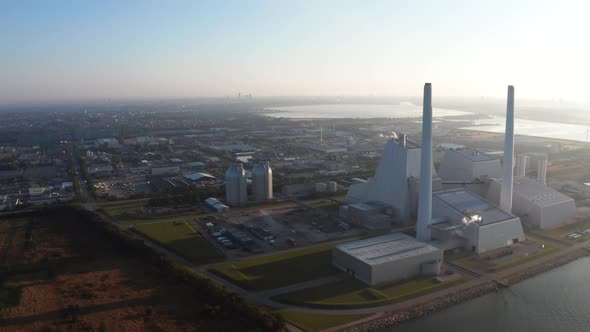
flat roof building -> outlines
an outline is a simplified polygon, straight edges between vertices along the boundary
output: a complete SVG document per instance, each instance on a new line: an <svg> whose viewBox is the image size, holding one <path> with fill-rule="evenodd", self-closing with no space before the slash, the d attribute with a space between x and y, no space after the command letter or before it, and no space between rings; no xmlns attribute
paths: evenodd
<svg viewBox="0 0 590 332"><path fill-rule="evenodd" d="M462 188L441 191L433 193L432 213L433 217L432 236L445 250L462 247L479 254L526 240L519 217L505 211L482 198Z"/></svg>
<svg viewBox="0 0 590 332"><path fill-rule="evenodd" d="M436 247L426 243L418 241L414 238L402 233L394 233L368 239L342 244L335 247L332 252L333 264L340 269L352 275L368 285L377 285L393 282L423 274L439 274L444 252Z"/></svg>
<svg viewBox="0 0 590 332"><path fill-rule="evenodd" d="M500 160L477 150L465 148L466 149L450 150L447 151L438 169L438 174L443 181L463 181L468 182L477 179L481 179L485 176L491 178L500 178L502 175L502 168Z"/></svg>
<svg viewBox="0 0 590 332"><path fill-rule="evenodd" d="M571 198L547 186L527 177L516 177L514 181L513 198L513 212L529 225L543 229L552 228L559 226L568 221L573 220L576 216L576 208L575 201ZM490 182L487 198L494 203L499 201L502 179L498 179Z"/></svg>

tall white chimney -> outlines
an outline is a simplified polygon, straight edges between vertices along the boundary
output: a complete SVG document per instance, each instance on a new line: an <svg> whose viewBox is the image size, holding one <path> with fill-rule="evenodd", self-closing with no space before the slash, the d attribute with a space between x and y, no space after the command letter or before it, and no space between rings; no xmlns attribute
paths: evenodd
<svg viewBox="0 0 590 332"><path fill-rule="evenodd" d="M514 143L514 87L510 85L508 88L507 109L505 135L504 157L503 166L503 179L501 188L500 207L504 210L510 213L512 212L513 176Z"/></svg>
<svg viewBox="0 0 590 332"><path fill-rule="evenodd" d="M431 231L430 226L432 219L432 92L430 83L426 83L424 87L423 106L422 131L422 140L421 153L419 191L418 214L416 234L417 240L427 242L431 240Z"/></svg>
<svg viewBox="0 0 590 332"><path fill-rule="evenodd" d="M546 179L547 165L548 161L547 158L543 158L538 160L538 182L543 185L547 184L546 183Z"/></svg>

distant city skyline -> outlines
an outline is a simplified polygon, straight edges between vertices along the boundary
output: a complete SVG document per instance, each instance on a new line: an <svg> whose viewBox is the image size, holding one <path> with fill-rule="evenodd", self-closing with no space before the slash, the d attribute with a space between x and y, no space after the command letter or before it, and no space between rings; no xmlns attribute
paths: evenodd
<svg viewBox="0 0 590 332"><path fill-rule="evenodd" d="M0 103L16 103L94 99L224 97L251 94L255 96L419 96L424 82L434 82L433 96L480 97L502 98L508 84L515 84L517 99L590 101L586 86L590 71L590 46L587 41L590 24L586 17L590 4L584 1L375 1L87 1L9 1L0 3Z"/></svg>

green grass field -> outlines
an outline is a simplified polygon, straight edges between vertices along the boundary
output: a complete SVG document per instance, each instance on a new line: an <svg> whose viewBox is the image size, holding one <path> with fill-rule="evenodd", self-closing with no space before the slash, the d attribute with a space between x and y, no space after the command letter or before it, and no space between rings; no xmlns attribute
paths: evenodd
<svg viewBox="0 0 590 332"><path fill-rule="evenodd" d="M516 260L501 264L497 265L489 270L492 272L496 272L508 269L542 257L550 254L555 252L559 250L559 246L552 244L545 244L544 248L534 253L522 258Z"/></svg>
<svg viewBox="0 0 590 332"><path fill-rule="evenodd" d="M186 220L186 218L180 218L179 220L144 224L134 226L135 230L141 233L196 264L206 264L218 262L224 259L224 255L215 248L192 227Z"/></svg>
<svg viewBox="0 0 590 332"><path fill-rule="evenodd" d="M322 314L313 314L284 309L275 311L278 314L283 317L283 319L300 328L311 332L320 331L328 328L335 327L349 323L369 317L371 315L344 315Z"/></svg>
<svg viewBox="0 0 590 332"><path fill-rule="evenodd" d="M238 285L243 288L253 290L263 290L277 288L320 278L336 274L338 271L331 265L331 249L334 244L326 244L320 246L298 250L293 250L282 253L242 260L242 261L223 264L212 267L210 271Z"/></svg>
<svg viewBox="0 0 590 332"><path fill-rule="evenodd" d="M400 302L422 295L463 283L465 281L463 278L443 283L438 283L434 278L422 277L412 279L378 287L369 287L355 279L348 279L338 282L326 285L306 289L273 297L273 300L289 304L301 305L319 308L331 308L335 309L358 308L377 306Z"/></svg>
<svg viewBox="0 0 590 332"><path fill-rule="evenodd" d="M103 210L108 216L115 218L120 217L125 214L134 214L147 204L148 200L146 199L140 199L136 200L130 200L115 202L108 202L96 204L98 208Z"/></svg>

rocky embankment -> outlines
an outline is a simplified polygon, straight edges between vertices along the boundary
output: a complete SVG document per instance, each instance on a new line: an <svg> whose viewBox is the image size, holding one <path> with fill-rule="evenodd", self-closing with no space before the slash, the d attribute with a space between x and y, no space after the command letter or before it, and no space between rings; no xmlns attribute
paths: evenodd
<svg viewBox="0 0 590 332"><path fill-rule="evenodd" d="M436 312L441 311L452 306L484 295L497 290L500 284L493 281L485 281L474 286L460 290L454 293L432 299L433 300L388 313L377 318L345 329L350 332L373 331L379 329L395 326L407 321L422 318ZM519 271L502 278L502 285L512 285L552 269L566 264L582 257L586 257L590 254L587 249L581 249L574 252L562 255L557 257L552 261L543 263L522 271Z"/></svg>

